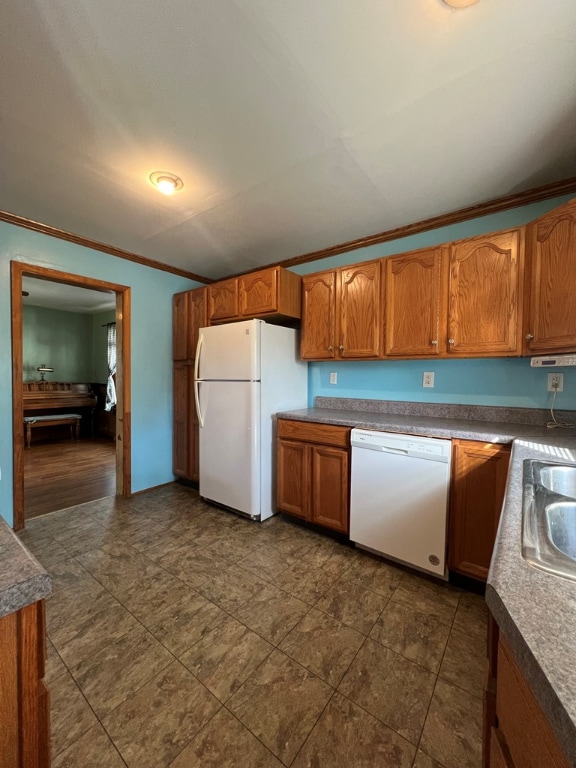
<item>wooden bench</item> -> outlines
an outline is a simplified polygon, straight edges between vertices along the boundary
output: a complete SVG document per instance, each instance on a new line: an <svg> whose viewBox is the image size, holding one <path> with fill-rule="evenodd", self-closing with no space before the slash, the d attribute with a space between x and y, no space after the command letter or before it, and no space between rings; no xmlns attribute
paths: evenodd
<svg viewBox="0 0 576 768"><path fill-rule="evenodd" d="M27 447L30 448L31 442L32 429L39 427L49 427L61 425L69 425L71 439L79 440L79 434L81 415L77 414L60 414L56 415L42 415L30 417L24 417L24 423L26 430L26 437Z"/></svg>

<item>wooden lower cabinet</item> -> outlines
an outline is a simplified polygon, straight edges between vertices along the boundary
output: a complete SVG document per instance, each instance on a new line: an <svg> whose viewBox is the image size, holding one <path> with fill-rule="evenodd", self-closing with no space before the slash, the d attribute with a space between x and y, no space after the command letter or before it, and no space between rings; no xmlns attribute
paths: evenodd
<svg viewBox="0 0 576 768"><path fill-rule="evenodd" d="M494 678L489 678L485 696L485 711L483 757L483 768L569 768L572 764L565 755L544 713L534 695L528 682L517 663L511 649L501 636L497 648L497 658L494 667ZM486 701L494 697L495 689L495 707L486 706Z"/></svg>
<svg viewBox="0 0 576 768"><path fill-rule="evenodd" d="M467 440L453 440L448 557L448 569L486 582L504 497L510 456L510 445L486 443Z"/></svg>
<svg viewBox="0 0 576 768"><path fill-rule="evenodd" d="M49 768L50 762L49 692L44 682L45 654L45 624L44 601L39 601L0 618L0 768Z"/></svg>
<svg viewBox="0 0 576 768"><path fill-rule="evenodd" d="M350 428L280 419L278 423L277 466L277 509L307 521L345 534L349 533Z"/></svg>
<svg viewBox="0 0 576 768"><path fill-rule="evenodd" d="M173 415L174 426L173 437L173 471L176 476L197 482L199 478L199 430L194 399L194 392L193 363L175 363L173 370L173 406L174 410Z"/></svg>

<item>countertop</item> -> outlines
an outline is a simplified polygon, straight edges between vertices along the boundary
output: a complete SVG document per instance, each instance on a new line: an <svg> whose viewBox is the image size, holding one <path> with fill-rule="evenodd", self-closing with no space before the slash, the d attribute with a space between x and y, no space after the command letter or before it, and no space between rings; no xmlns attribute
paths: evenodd
<svg viewBox="0 0 576 768"><path fill-rule="evenodd" d="M543 425L496 421L421 415L368 412L352 409L319 407L280 413L276 416L298 420L444 438L456 438L513 444L505 498L486 589L486 601L504 636L513 650L519 663L571 764L576 768L576 602L576 581L553 575L529 565L521 555L523 463L526 458L563 463L576 463L576 429L552 430Z"/></svg>
<svg viewBox="0 0 576 768"><path fill-rule="evenodd" d="M20 541L8 525L0 517L0 618L48 596L52 589L52 580L50 576Z"/></svg>

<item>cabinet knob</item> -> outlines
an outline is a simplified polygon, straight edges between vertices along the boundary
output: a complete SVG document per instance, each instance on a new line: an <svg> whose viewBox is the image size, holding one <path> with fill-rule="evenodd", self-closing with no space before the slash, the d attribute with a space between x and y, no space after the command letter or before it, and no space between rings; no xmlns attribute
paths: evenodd
<svg viewBox="0 0 576 768"><path fill-rule="evenodd" d="M534 337L534 335L530 333L527 333L525 337L527 341L528 340L532 340Z"/></svg>
<svg viewBox="0 0 576 768"><path fill-rule="evenodd" d="M341 345L339 345L339 351L342 352L344 351L344 347L341 343Z"/></svg>
<svg viewBox="0 0 576 768"><path fill-rule="evenodd" d="M431 339L431 344L435 346L438 345L438 341L437 339L433 339L432 341Z"/></svg>
<svg viewBox="0 0 576 768"><path fill-rule="evenodd" d="M456 342L455 341L453 338L449 338L448 341L449 344L452 345Z"/></svg>
<svg viewBox="0 0 576 768"><path fill-rule="evenodd" d="M329 346L328 347L328 351L332 352L333 350L333 346L331 345Z"/></svg>

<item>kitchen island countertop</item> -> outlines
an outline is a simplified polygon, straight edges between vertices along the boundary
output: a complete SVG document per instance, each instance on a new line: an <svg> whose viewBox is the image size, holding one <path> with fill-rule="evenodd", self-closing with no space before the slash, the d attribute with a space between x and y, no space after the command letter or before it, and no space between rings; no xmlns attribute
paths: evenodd
<svg viewBox="0 0 576 768"><path fill-rule="evenodd" d="M518 662L572 766L576 766L576 590L576 581L553 575L529 565L521 555L523 472L523 460L536 459L558 463L576 463L576 429L552 430L543 425L423 415L365 412L353 409L317 407L276 414L278 418L354 427L450 439L454 438L496 443L513 443L505 499L487 583L486 601L503 634L514 651Z"/></svg>

